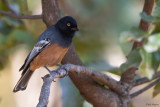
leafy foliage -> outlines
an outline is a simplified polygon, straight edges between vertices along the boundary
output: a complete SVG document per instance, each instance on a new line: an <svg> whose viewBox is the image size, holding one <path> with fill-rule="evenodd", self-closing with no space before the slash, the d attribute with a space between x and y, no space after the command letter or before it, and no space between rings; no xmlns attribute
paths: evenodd
<svg viewBox="0 0 160 107"><path fill-rule="evenodd" d="M138 42L142 41L143 38L148 36L148 33L138 28L134 27L135 28L131 28L131 30L123 32L124 33L121 33L120 37L120 41L123 42Z"/></svg>
<svg viewBox="0 0 160 107"><path fill-rule="evenodd" d="M143 42L143 46L142 46L137 49L136 50L136 54L132 54L135 53L135 50L134 50L129 54L127 62L121 65L122 72L133 64L133 66L139 68L139 77L144 76L150 78L148 79L152 79L153 75L159 70L160 64L160 28L160 1L158 0L156 2L155 0L156 6L152 15L148 15L145 13L144 12L140 14L142 19L151 23L148 32L146 32L139 30L135 30L133 31L132 29L126 32L123 32L120 37L120 41L124 43L129 42L141 42L142 40L146 40ZM158 83L154 88L153 97L157 96L160 92L160 83ZM138 62L140 63L135 63Z"/></svg>

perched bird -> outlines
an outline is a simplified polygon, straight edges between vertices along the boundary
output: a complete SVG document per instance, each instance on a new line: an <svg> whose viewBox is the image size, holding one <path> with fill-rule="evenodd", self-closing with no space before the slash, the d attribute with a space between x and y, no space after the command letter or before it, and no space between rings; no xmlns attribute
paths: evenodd
<svg viewBox="0 0 160 107"><path fill-rule="evenodd" d="M72 42L72 38L73 38L76 31L78 31L77 23L74 18L73 18L69 16L64 16L66 17L61 18L56 24L51 26L44 31L40 36L37 41L37 42L31 52L30 52L21 68L20 67L19 71L23 70L21 77L15 87L13 91L14 92L16 92L20 90L25 90L29 81L30 78L35 70L39 68L44 66L46 67L50 67L55 65L59 63L62 59L68 50Z"/></svg>

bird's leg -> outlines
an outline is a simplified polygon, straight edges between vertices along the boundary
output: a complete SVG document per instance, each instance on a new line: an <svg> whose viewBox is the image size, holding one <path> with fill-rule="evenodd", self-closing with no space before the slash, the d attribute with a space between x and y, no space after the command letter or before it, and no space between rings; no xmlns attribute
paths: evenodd
<svg viewBox="0 0 160 107"><path fill-rule="evenodd" d="M44 67L50 74L51 72L50 68L49 70L48 68L45 64Z"/></svg>
<svg viewBox="0 0 160 107"><path fill-rule="evenodd" d="M53 72L49 69L48 68L45 64L44 67L51 75L51 72ZM53 82L56 82L54 79Z"/></svg>

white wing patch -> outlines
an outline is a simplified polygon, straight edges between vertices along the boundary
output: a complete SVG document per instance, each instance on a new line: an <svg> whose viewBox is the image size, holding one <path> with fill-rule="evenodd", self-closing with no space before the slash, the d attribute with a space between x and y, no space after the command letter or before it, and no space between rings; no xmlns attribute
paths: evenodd
<svg viewBox="0 0 160 107"><path fill-rule="evenodd" d="M23 69L27 69L26 68L31 61L43 50L51 44L51 41L47 38L48 39L44 39L38 42L37 43L34 47L30 53L29 57L25 64Z"/></svg>
<svg viewBox="0 0 160 107"><path fill-rule="evenodd" d="M30 54L29 59L36 55L44 49L49 45L50 45L50 40L49 39L45 39L43 40L42 40L38 42L37 43L34 47Z"/></svg>

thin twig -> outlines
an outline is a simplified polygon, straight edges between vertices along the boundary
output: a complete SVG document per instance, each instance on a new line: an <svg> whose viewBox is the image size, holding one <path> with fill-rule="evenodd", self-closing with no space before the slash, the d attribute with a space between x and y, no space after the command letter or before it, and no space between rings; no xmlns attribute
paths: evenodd
<svg viewBox="0 0 160 107"><path fill-rule="evenodd" d="M150 80L146 77L135 80L133 87L134 85L134 87L140 85L144 84L145 83L150 82L158 78L160 78L160 71L156 73L151 80Z"/></svg>
<svg viewBox="0 0 160 107"><path fill-rule="evenodd" d="M9 12L5 12L7 11L0 10L0 14L2 14L16 19L41 19L42 17L42 15L19 15Z"/></svg>
<svg viewBox="0 0 160 107"><path fill-rule="evenodd" d="M141 94L146 91L152 87L160 81L160 79L158 79L156 80L150 84L140 90L138 90L138 91L131 94L130 93L131 98L133 98Z"/></svg>

